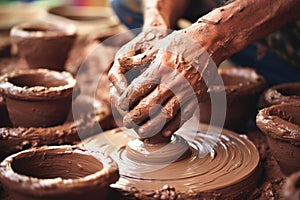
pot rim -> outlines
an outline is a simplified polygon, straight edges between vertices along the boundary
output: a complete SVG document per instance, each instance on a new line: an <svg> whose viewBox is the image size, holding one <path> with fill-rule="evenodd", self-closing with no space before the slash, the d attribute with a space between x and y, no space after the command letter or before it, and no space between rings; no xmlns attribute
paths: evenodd
<svg viewBox="0 0 300 200"><path fill-rule="evenodd" d="M74 188L80 189L82 187L93 186L97 185L101 187L105 187L119 179L118 171L118 167L117 163L104 153L96 152L92 154L86 150L74 145L61 145L59 146L45 146L41 147L33 148L19 152L8 157L1 162L0 167L0 176L3 180L3 183L5 180L16 186L12 190L26 190L23 192L27 193L27 191L34 191L38 193L42 193L46 195L57 193L62 190L66 190L70 189L74 190ZM67 154L72 153L80 154L90 156L94 156L98 161L102 163L103 167L102 169L94 173L81 178L73 179L53 178L49 178L43 179L20 174L14 171L12 167L12 162L17 158L23 155L35 153L36 152L51 151L54 150L61 150L62 152Z"/></svg>
<svg viewBox="0 0 300 200"><path fill-rule="evenodd" d="M260 110L256 117L256 123L260 130L270 137L277 139L294 143L300 145L300 126L283 119L279 116L273 115L270 114L271 110L275 109L279 109L286 106L291 107L299 107L300 109L300 102L295 102L291 103L287 103L275 105Z"/></svg>
<svg viewBox="0 0 300 200"><path fill-rule="evenodd" d="M76 26L70 23L57 23L57 24L46 22L32 21L34 22L28 22L22 23L13 27L10 32L11 37L31 38L52 38L66 36L75 36L77 31ZM37 27L41 27L46 29L49 28L55 29L51 31L27 31L22 29L29 28L35 28Z"/></svg>
<svg viewBox="0 0 300 200"><path fill-rule="evenodd" d="M278 90L282 89L295 87L295 86L300 88L300 82L290 82L292 83L287 83L279 84L269 88L270 89L266 90L263 96L265 101L272 103L272 105L283 103L290 102L300 101L300 97L293 95L288 96L284 95L280 92Z"/></svg>
<svg viewBox="0 0 300 200"><path fill-rule="evenodd" d="M254 69L246 67L234 67L230 68L220 68L218 69L218 73L220 76L224 74L225 75L242 77L249 80L247 83L232 85L228 86L224 85L224 87L220 86L215 86L209 87L208 92L221 92L225 90L226 93L231 93L237 91L241 93L248 93L246 94L253 93L257 93L263 90L266 84L264 77L257 73Z"/></svg>
<svg viewBox="0 0 300 200"><path fill-rule="evenodd" d="M0 93L5 97L16 99L30 99L61 98L68 97L71 95L76 84L76 80L71 73L66 71L58 72L58 71L39 68L40 69L35 69L19 70L0 76ZM24 87L14 85L14 84L8 81L11 78L17 77L21 75L30 75L32 74L44 74L48 75L50 74L57 78L61 76L60 80L63 80L67 83L64 85L51 87L39 86L28 87L24 86Z"/></svg>

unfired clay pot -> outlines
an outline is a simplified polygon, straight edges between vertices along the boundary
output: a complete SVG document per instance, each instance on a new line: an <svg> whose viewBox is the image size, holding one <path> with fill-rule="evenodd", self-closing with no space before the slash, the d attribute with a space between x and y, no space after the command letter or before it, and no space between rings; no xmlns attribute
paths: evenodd
<svg viewBox="0 0 300 200"><path fill-rule="evenodd" d="M260 94L263 90L266 83L264 78L258 74L253 69L247 68L235 67L237 68L220 68L218 72L223 80L226 94L227 106L225 121L224 126L225 128L239 132L245 129L250 119L255 113L257 110L257 106L258 98ZM220 88L218 85L214 85L209 88L203 100L200 104L200 121L207 124L211 123L219 126L219 122L218 117L222 114L215 116L216 120L213 122L211 122L211 104L210 95L215 95L213 96L221 95Z"/></svg>
<svg viewBox="0 0 300 200"><path fill-rule="evenodd" d="M284 195L286 200L299 200L300 198L300 171L298 171L289 176L287 179L283 189Z"/></svg>
<svg viewBox="0 0 300 200"><path fill-rule="evenodd" d="M27 62L28 66L31 68L46 68L61 71L63 71L70 52L76 39L76 33L75 26L68 24L61 25L55 24L51 24L39 22L32 22L30 23L20 24L20 25L13 27L10 34L14 43L16 43L20 54Z"/></svg>
<svg viewBox="0 0 300 200"><path fill-rule="evenodd" d="M300 82L297 82L293 83L287 83L276 85L270 88L265 92L263 96L264 98L264 103L266 107L269 106L270 106L283 103L289 103L293 102L300 101Z"/></svg>
<svg viewBox="0 0 300 200"><path fill-rule="evenodd" d="M260 110L257 116L256 121L257 125L267 136L270 149L273 155L277 161L282 171L286 176L300 169L300 102L295 103L288 103L276 105L269 107Z"/></svg>
<svg viewBox="0 0 300 200"><path fill-rule="evenodd" d="M70 109L72 98L73 88L75 87L76 81L70 73L53 71L45 69L32 69L30 70L21 70L6 74L0 77L0 93L4 96L11 122L15 127L19 126L24 127L47 127L61 124L65 121Z"/></svg>
<svg viewBox="0 0 300 200"><path fill-rule="evenodd" d="M118 168L117 164L108 156L101 153L96 153L92 155L87 151L75 146L44 146L46 147L34 148L25 150L7 157L0 165L0 177L5 189L13 199L32 200L44 199L51 200L63 200L70 199L74 200L89 199L89 200L104 199L109 191L109 185L117 181L119 177Z"/></svg>

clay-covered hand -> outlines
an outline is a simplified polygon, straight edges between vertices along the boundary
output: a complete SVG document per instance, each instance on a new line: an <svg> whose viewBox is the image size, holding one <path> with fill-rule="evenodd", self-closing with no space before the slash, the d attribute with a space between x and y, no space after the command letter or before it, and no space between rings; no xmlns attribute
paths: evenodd
<svg viewBox="0 0 300 200"><path fill-rule="evenodd" d="M195 42L191 40L184 34L180 32L173 32L173 33L155 43L152 48L143 54L145 56L152 55L154 59L149 65L144 66L143 60L143 56L135 56L127 57L122 67L130 66L127 69L143 65L143 71L140 73L131 73L133 80L127 80L123 72L117 74L116 70L110 71L110 77L113 78L117 77L126 83L113 81L114 88L122 88L115 103L124 114L123 122L126 127L135 129L140 138L149 138L161 132L163 136L168 137L179 128L185 122L192 117L193 113L198 107L198 103L202 95L207 89L206 84L213 76L217 70L207 52Z"/></svg>
<svg viewBox="0 0 300 200"><path fill-rule="evenodd" d="M143 28L143 31L132 40L121 48L116 54L113 65L109 72L109 76L110 80L116 88L116 89L120 94L124 92L128 85L128 80L126 80L126 72L130 71L135 67L134 63L128 63L127 58L135 56L139 61L139 63L145 63L143 64L150 63L154 58L153 51L149 51L152 49L154 43L160 39L164 38L167 34L168 30L167 29L151 27L152 28Z"/></svg>

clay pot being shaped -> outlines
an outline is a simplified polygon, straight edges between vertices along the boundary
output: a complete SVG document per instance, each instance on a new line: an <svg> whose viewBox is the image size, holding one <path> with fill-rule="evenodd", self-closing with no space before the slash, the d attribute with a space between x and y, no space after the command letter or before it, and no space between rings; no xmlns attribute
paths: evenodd
<svg viewBox="0 0 300 200"><path fill-rule="evenodd" d="M300 199L300 171L294 173L288 177L284 186L284 190L283 188L285 199L288 200L293 200Z"/></svg>
<svg viewBox="0 0 300 200"><path fill-rule="evenodd" d="M77 82L69 72L60 72L43 69L31 69L29 70L21 70L6 74L0 77L0 93L4 96L10 120L15 127L21 126L22 127L47 127L62 124L66 119L71 106L73 90Z"/></svg>
<svg viewBox="0 0 300 200"><path fill-rule="evenodd" d="M286 175L288 175L300 169L300 101L295 103L288 103L276 105L269 107L260 110L257 116L256 121L257 125L263 133L264 132L267 136L269 145L273 156L274 156L278 163L282 172Z"/></svg>
<svg viewBox="0 0 300 200"><path fill-rule="evenodd" d="M64 200L69 199L76 200L87 199L91 200L98 199L105 199L109 191L109 185L117 181L119 177L118 168L117 164L107 155L100 153L95 153L91 154L87 151L75 146L47 146L25 150L7 157L0 165L0 177L5 190L12 199L35 200L41 199L54 200Z"/></svg>
<svg viewBox="0 0 300 200"><path fill-rule="evenodd" d="M76 39L76 33L75 26L68 24L53 24L38 22L34 22L30 23L26 23L18 25L12 28L10 35L14 43L16 43L20 54L26 61L30 68L46 68L61 71L63 71L70 52Z"/></svg>
<svg viewBox="0 0 300 200"><path fill-rule="evenodd" d="M224 125L225 128L239 132L245 129L250 119L254 115L257 110L258 97L265 87L266 83L264 78L258 74L253 69L247 68L235 67L237 68L221 68L217 71L223 80L227 103L226 113ZM223 116L221 113L216 115L214 121L211 121L211 104L210 95L217 97L222 94L224 90L220 90L223 86L216 85L212 85L208 90L203 100L200 104L200 122L209 124L210 123L218 126L223 125L222 122L224 120L218 118Z"/></svg>
<svg viewBox="0 0 300 200"><path fill-rule="evenodd" d="M297 82L293 83L287 83L276 85L270 88L265 92L263 96L264 98L264 103L266 107L269 106L270 106L283 103L289 103L293 102L300 101L300 82Z"/></svg>

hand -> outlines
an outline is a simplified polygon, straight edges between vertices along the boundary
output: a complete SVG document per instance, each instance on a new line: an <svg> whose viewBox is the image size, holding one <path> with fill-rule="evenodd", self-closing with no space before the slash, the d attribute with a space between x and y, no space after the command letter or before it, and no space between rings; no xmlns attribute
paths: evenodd
<svg viewBox="0 0 300 200"><path fill-rule="evenodd" d="M173 33L158 41L149 49L140 55L124 57L122 67L126 69L122 71L113 67L110 73L111 80L121 80L120 82L112 81L115 88L120 88L119 94L115 94L117 105L124 115L123 122L126 127L135 129L140 138L147 138L152 137L161 131L163 136L168 137L179 128L184 123L191 118L194 112L198 108L198 103L203 93L207 90L206 86L217 70L215 66L213 68L207 52L195 42L189 39L186 35L179 32L173 32ZM128 81L124 72L128 72L134 70L143 65L141 73L132 73L135 79ZM149 61L153 60L149 66L145 64L145 60Z"/></svg>
<svg viewBox="0 0 300 200"><path fill-rule="evenodd" d="M127 58L135 56L136 59L138 59L140 64L145 63L143 64L149 63L154 59L154 55L148 53L152 46L157 40L161 39L167 35L167 29L157 28L144 28L142 32L132 40L121 48L116 54L113 65L109 72L109 76L110 80L116 88L116 89L120 94L124 92L128 85L128 81L124 75L128 71L132 70L135 66L134 63L128 63Z"/></svg>

